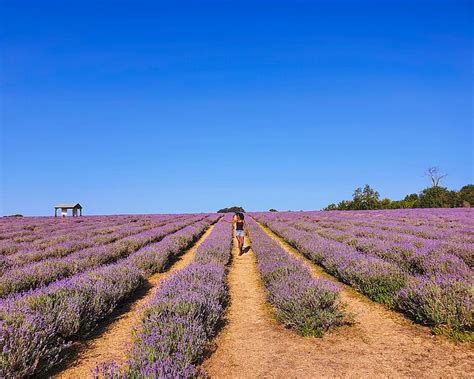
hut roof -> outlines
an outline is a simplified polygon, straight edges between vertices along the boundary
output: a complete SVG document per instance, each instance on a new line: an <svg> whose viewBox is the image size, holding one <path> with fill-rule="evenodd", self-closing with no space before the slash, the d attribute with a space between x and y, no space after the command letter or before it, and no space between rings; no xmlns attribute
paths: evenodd
<svg viewBox="0 0 474 379"><path fill-rule="evenodd" d="M82 208L82 206L78 203L63 203L55 206L54 208L65 208L69 209L78 208Z"/></svg>

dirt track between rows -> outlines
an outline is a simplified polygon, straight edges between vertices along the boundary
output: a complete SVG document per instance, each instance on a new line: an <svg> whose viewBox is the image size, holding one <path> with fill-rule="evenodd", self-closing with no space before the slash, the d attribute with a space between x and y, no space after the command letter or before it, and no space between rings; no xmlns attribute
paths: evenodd
<svg viewBox="0 0 474 379"><path fill-rule="evenodd" d="M133 341L133 337L132 332L134 327L138 325L141 308L150 300L158 287L161 281L168 277L172 274L188 265L192 261L197 247L211 234L215 224L210 226L195 244L183 254L178 259L167 271L155 274L148 278L146 285L137 292L135 296L114 312L110 317L107 323L96 330L90 338L80 343L73 361L68 364L58 373L53 377L64 379L72 379L87 378L91 377L91 370L99 363L110 360L114 360L119 363L125 362L127 357L127 353Z"/></svg>
<svg viewBox="0 0 474 379"><path fill-rule="evenodd" d="M227 324L215 341L215 351L203 364L204 369L213 377L235 377L244 378L267 377L331 377L338 376L379 377L474 377L473 354L472 345L455 343L443 337L433 336L427 328L414 324L401 315L373 302L327 274L320 268L313 264L266 228L263 229L288 252L306 264L315 277L327 279L337 283L341 289L341 297L349 312L355 315L355 325L342 327L328 333L322 338L302 337L278 324L265 300L265 293L256 265L255 256L252 250L240 257L234 247L233 259L228 278L231 300L227 315Z"/></svg>

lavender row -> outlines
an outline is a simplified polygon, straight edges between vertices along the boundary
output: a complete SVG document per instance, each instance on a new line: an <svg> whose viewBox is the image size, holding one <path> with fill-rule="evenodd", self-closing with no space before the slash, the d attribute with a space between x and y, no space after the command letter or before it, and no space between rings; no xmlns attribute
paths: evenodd
<svg viewBox="0 0 474 379"><path fill-rule="evenodd" d="M11 240L17 242L28 242L45 239L48 234L54 234L62 231L71 230L78 230L92 226L98 225L111 222L116 224L125 221L131 220L133 216L101 216L89 217L71 218L37 217L28 217L20 219L8 219L8 222L4 224L0 232L0 240Z"/></svg>
<svg viewBox="0 0 474 379"><path fill-rule="evenodd" d="M30 252L39 252L48 248L56 246L59 244L67 244L73 242L81 242L86 239L91 239L96 236L96 243L100 243L103 240L108 240L115 233L123 229L132 228L145 230L176 219L184 216L154 216L151 218L122 218L118 220L114 217L110 220L98 220L93 223L78 227L70 224L68 221L60 220L61 227L53 231L43 229L35 235L32 232L28 239L34 239L29 242L20 242L6 239L0 240L0 253L4 255L19 254L26 254Z"/></svg>
<svg viewBox="0 0 474 379"><path fill-rule="evenodd" d="M364 226L368 228L381 228L402 234L414 235L421 238L432 239L451 240L463 242L474 242L474 236L472 232L473 224L471 220L474 215L473 210L455 209L442 211L443 217L434 218L433 215L440 213L440 210L423 209L425 210L411 210L403 212L405 217L393 221L390 217L394 211L371 211L349 212L306 212L303 214L306 219L326 223L331 228L336 227L342 230L347 227L358 226Z"/></svg>
<svg viewBox="0 0 474 379"><path fill-rule="evenodd" d="M8 295L42 286L63 278L69 277L85 270L97 267L101 265L111 263L136 251L140 248L150 243L158 241L167 235L173 233L186 226L200 220L204 216L194 216L187 219L148 230L138 234L127 237L109 245L96 246L73 253L63 258L52 258L29 264L15 268L11 268L0 277L0 297L4 297Z"/></svg>
<svg viewBox="0 0 474 379"><path fill-rule="evenodd" d="M216 221L217 216L211 216L164 238L159 242L145 247L119 262L88 271L70 278L58 281L50 285L25 294L12 296L0 302L0 377L23 377L43 373L61 360L63 351L76 339L86 336L96 326L98 322L106 317L123 301L142 285L148 276L156 272L163 271L175 257L187 248L202 235L209 224Z"/></svg>
<svg viewBox="0 0 474 379"><path fill-rule="evenodd" d="M49 217L26 217L24 218L10 218L0 219L2 222L0 228L0 240L9 239L15 240L17 239L22 240L22 237L27 237L27 240L33 240L37 238L36 233L38 231L45 231L52 232L62 228L66 223L61 221L67 221L68 226L74 228L78 226L95 222L86 217L79 219L74 218L68 219L56 219Z"/></svg>
<svg viewBox="0 0 474 379"><path fill-rule="evenodd" d="M90 224L82 228L64 228L56 230L55 232L45 231L35 237L37 237L33 241L27 242L14 242L16 241L6 239L0 240L0 254L5 255L10 255L18 253L26 253L32 250L40 251L61 243L88 238L95 236L110 234L124 227L134 225L128 222L114 223L103 222L96 224Z"/></svg>
<svg viewBox="0 0 474 379"><path fill-rule="evenodd" d="M378 237L361 237L355 233L352 235L346 232L342 233L331 230L322 230L313 224L300 221L286 222L272 221L272 225L292 226L296 229L317 234L324 238L330 239L353 246L358 250L369 255L375 256L395 264L409 274L420 275L436 275L440 273L450 274L461 277L468 278L472 276L472 271L468 264L459 257L462 256L467 262L471 262L474 252L471 245L467 245L463 250L453 250L453 246L440 245L438 241L430 240L421 241L408 237L396 242L389 232L385 232L386 238Z"/></svg>
<svg viewBox="0 0 474 379"><path fill-rule="evenodd" d="M94 371L94 377L119 378L191 378L205 375L198 366L223 317L229 297L226 282L225 266L230 260L232 229L229 223L219 222L208 238L198 247L193 263L186 268L176 273L160 286L150 302L144 308L140 325L136 332L136 340L131 350L128 363L120 368L115 362L105 363Z"/></svg>
<svg viewBox="0 0 474 379"><path fill-rule="evenodd" d="M129 236L136 234L171 223L179 221L183 219L180 215L176 217L163 219L160 222L146 223L141 222L138 226L134 223L122 226L113 233L106 235L93 235L88 238L84 237L80 239L71 239L54 245L46 249L34 249L30 251L24 250L8 256L0 257L0 273L13 266L17 268L25 264L36 262L50 258L62 258L72 253L92 247L96 247L112 243Z"/></svg>
<svg viewBox="0 0 474 379"><path fill-rule="evenodd" d="M416 321L437 328L445 328L456 331L472 331L474 325L472 307L473 301L472 284L472 277L468 278L440 271L430 275L409 275L394 263L358 251L351 246L323 238L317 234L296 229L278 222L269 222L264 215L260 214L255 217L292 245L308 258L324 268L330 273L374 300L392 306L405 313Z"/></svg>
<svg viewBox="0 0 474 379"><path fill-rule="evenodd" d="M403 235L409 235L424 239L444 240L448 240L456 242L474 242L473 225L470 219L474 214L473 210L464 210L454 209L449 212L450 218L447 217L443 219L443 224L439 223L435 224L427 221L428 215L434 210L423 210L425 216L421 216L419 211L412 210L408 217L402 221L391 221L387 216L393 210L387 211L329 212L284 212L271 214L267 217L280 221L295 220L315 223L322 228L333 229L343 231L355 227L365 228L366 232L372 229L379 229L391 231ZM465 216L461 218L456 218L457 213L461 213Z"/></svg>
<svg viewBox="0 0 474 379"><path fill-rule="evenodd" d="M19 243L15 245L0 242L0 249L3 249L3 254L0 258L3 262L3 266L7 267L36 261L55 256L59 257L64 256L72 252L90 247L96 245L105 244L129 235L147 230L157 226L162 226L158 224L146 227L133 224L124 226L113 233L92 235L79 238L72 238L61 241L52 238L52 243L48 245L44 244L38 246L33 243ZM62 232L66 235L71 236L70 232Z"/></svg>
<svg viewBox="0 0 474 379"><path fill-rule="evenodd" d="M354 245L360 250L364 251L368 250L366 246L377 245L379 250L391 249L393 250L404 251L411 255L417 250L423 250L431 255L436 254L451 254L463 260L465 264L472 268L474 265L474 244L466 242L458 242L451 240L427 239L420 238L412 235L406 235L381 228L368 231L361 228L353 228L342 231L331 229L317 229L313 230L322 236ZM384 249L384 243L387 247Z"/></svg>
<svg viewBox="0 0 474 379"><path fill-rule="evenodd" d="M441 239L428 239L419 237L412 234L405 234L394 231L382 224L377 227L368 228L366 227L347 227L341 228L340 225L334 225L334 228L318 223L311 223L303 221L288 222L297 228L314 231L322 236L346 243L355 244L360 240L367 244L386 244L397 250L404 250L408 249L410 253L421 248L431 254L451 254L461 259L471 268L474 264L474 244L461 239L449 238L445 240Z"/></svg>
<svg viewBox="0 0 474 379"><path fill-rule="evenodd" d="M322 336L328 329L342 325L348 321L339 298L339 288L329 281L313 278L310 271L303 263L291 256L261 229L251 218L248 222L252 246L257 258L257 264L266 289L268 301L273 305L278 320L287 327L294 329L302 335Z"/></svg>
<svg viewBox="0 0 474 379"><path fill-rule="evenodd" d="M285 240L312 261L324 267L328 272L354 287L376 301L388 304L393 303L393 295L405 285L406 275L395 265L376 257L368 256L358 251L353 247L323 238L316 234L296 229L281 223L268 222L261 214L255 218Z"/></svg>
<svg viewBox="0 0 474 379"><path fill-rule="evenodd" d="M401 242L408 241L419 245L446 246L451 246L457 248L463 245L468 245L472 246L472 242L467 241L467 232L462 235L465 240L458 238L461 234L456 234L454 230L449 230L449 235L445 234L448 238L426 238L418 236L413 233L402 233L382 222L368 226L366 222L362 225L353 221L349 222L346 220L330 223L322 222L316 217L306 219L308 218L297 219L296 223L311 224L322 233L333 233L336 238L350 238L354 236L362 237L375 238L397 242ZM291 221L291 216L285 219L280 221ZM472 228L470 228L472 234Z"/></svg>
<svg viewBox="0 0 474 379"><path fill-rule="evenodd" d="M79 234L100 228L103 226L116 227L122 224L153 226L153 224L179 217L185 217L188 215L129 215L127 216L109 216L70 218L45 218L38 224L31 224L20 230L14 231L14 221L6 227L6 231L0 233L0 242L5 246L12 246L14 250L16 244L22 247L41 248L43 244L46 246L51 243L60 242L69 238L69 235ZM12 227L9 230L8 226Z"/></svg>

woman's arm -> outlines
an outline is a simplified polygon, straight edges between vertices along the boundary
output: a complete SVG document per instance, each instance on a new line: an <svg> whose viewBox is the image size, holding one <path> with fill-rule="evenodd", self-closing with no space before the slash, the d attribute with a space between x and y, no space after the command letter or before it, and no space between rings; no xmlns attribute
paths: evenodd
<svg viewBox="0 0 474 379"><path fill-rule="evenodd" d="M236 222L236 217L234 216L231 221L229 221L225 220L225 215L223 219L222 217L222 221L233 224Z"/></svg>

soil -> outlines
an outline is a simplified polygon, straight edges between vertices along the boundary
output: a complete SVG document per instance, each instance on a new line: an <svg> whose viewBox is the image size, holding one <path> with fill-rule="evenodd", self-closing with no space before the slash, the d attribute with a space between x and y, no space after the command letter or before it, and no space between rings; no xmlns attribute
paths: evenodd
<svg viewBox="0 0 474 379"><path fill-rule="evenodd" d="M271 308L265 301L265 293L256 264L254 252L250 249L245 255L239 257L237 249L233 249L233 260L228 277L231 299L227 314L227 323L215 341L214 353L203 363L203 367L211 377L235 377L244 378L267 377L332 377L336 376L381 377L474 377L474 352L472 344L458 344L444 337L432 335L428 328L414 324L403 316L371 301L348 286L344 285L305 258L265 227L265 231L288 252L305 263L315 277L328 279L338 284L341 290L341 298L355 318L355 324L338 328L327 333L321 338L299 336L294 331L286 329L276 322Z"/></svg>
<svg viewBox="0 0 474 379"><path fill-rule="evenodd" d="M165 272L155 274L148 278L146 285L134 294L133 298L128 301L115 311L111 317L86 340L78 343L74 347L74 354L71 360L63 365L53 377L62 379L69 378L87 378L91 377L91 369L95 368L96 364L106 361L114 360L119 363L125 362L127 358L127 354L133 341L133 328L138 325L142 307L149 301L162 280L168 277L175 272L183 268L191 262L197 248L209 235L214 227L212 224L196 243L192 247L179 257L177 261Z"/></svg>

